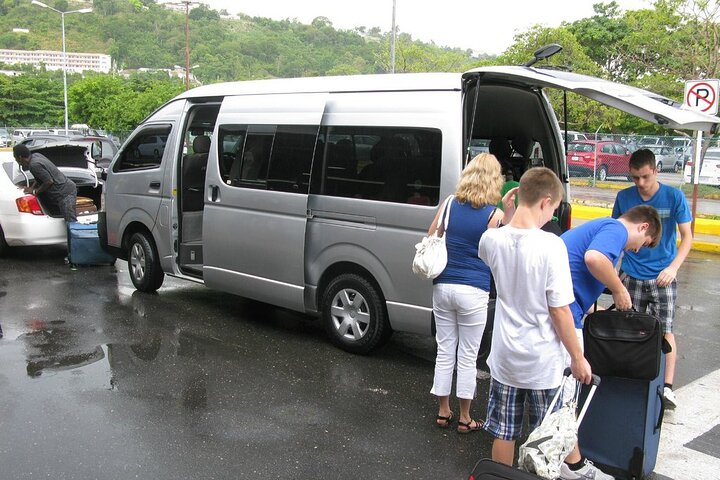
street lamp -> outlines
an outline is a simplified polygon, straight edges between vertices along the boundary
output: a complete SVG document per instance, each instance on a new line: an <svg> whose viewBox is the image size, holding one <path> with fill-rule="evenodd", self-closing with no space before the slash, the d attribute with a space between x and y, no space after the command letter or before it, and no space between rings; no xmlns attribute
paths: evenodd
<svg viewBox="0 0 720 480"><path fill-rule="evenodd" d="M37 0L32 0L30 4L35 5L40 7L49 9L61 15L62 37L63 65L62 72L63 70L64 100L64 112L65 134L67 137L68 133L68 109L67 86L67 59L65 35L65 21L64 19L66 14L79 13L88 13L92 12L92 8L86 8L68 11L61 11Z"/></svg>

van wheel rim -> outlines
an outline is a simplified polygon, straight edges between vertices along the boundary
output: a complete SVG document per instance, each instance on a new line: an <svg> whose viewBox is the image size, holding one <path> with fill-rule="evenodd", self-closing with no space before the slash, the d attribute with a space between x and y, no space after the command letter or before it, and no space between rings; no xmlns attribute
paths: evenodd
<svg viewBox="0 0 720 480"><path fill-rule="evenodd" d="M137 280L141 280L144 278L146 266L146 262L145 253L143 249L140 244L135 244L132 248L130 258L130 266L132 273L133 277Z"/></svg>
<svg viewBox="0 0 720 480"><path fill-rule="evenodd" d="M337 293L333 299L330 311L333 324L339 336L346 339L354 341L362 339L369 329L371 320L368 305L365 299L358 291L351 289L342 289Z"/></svg>

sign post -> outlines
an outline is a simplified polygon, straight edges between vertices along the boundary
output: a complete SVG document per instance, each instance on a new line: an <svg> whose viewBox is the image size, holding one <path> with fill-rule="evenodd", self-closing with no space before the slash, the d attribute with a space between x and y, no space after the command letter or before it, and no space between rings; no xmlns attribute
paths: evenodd
<svg viewBox="0 0 720 480"><path fill-rule="evenodd" d="M718 102L720 95L720 80L716 79L710 79L706 80L698 80L688 81L685 83L684 102L684 107L697 111L711 115L716 115L718 111ZM692 173L693 190L692 197L692 216L691 231L694 236L694 231L699 178L702 161L702 131L697 131L696 134Z"/></svg>

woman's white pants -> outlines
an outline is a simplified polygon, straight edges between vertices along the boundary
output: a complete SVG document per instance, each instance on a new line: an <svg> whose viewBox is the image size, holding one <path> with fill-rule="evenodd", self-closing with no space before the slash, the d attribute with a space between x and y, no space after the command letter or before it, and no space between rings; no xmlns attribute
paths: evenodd
<svg viewBox="0 0 720 480"><path fill-rule="evenodd" d="M488 292L472 286L453 284L436 284L433 288L433 305L436 327L437 354L435 368L434 381L431 393L437 396L449 396L452 388L453 370L457 368L456 397L463 399L473 399L475 395L477 369L476 365L478 353L487 317Z"/></svg>

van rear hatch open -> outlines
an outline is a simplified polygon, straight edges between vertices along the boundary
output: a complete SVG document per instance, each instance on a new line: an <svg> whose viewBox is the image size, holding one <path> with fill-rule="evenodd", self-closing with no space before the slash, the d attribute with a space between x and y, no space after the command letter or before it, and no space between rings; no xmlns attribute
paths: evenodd
<svg viewBox="0 0 720 480"><path fill-rule="evenodd" d="M720 118L688 109L679 103L651 92L637 88L593 77L560 70L549 70L519 66L475 68L463 74L463 86L478 80L482 82L499 82L544 88L555 88L579 94L648 121L668 128L696 130L715 133Z"/></svg>

